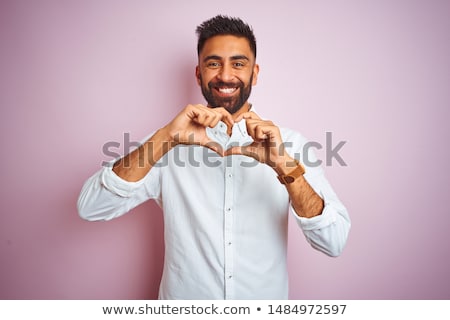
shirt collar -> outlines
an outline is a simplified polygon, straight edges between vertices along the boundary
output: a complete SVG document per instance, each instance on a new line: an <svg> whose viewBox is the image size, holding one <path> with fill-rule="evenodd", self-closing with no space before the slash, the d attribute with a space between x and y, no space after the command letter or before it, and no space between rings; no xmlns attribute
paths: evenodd
<svg viewBox="0 0 450 320"><path fill-rule="evenodd" d="M241 145L250 143L254 140L248 135L246 123L246 119L242 119L242 120L238 122L233 125L232 129L231 138L227 133L227 126L224 122L220 121L214 128L206 128L207 134L214 141L218 142L222 145L236 144ZM255 111L255 107L251 107L250 111Z"/></svg>
<svg viewBox="0 0 450 320"><path fill-rule="evenodd" d="M238 138L245 138L249 136L247 130L246 121L247 120L243 119L242 120L234 124L232 130L231 138L234 138L237 134L237 137L235 137L239 139L233 139L236 140L241 140ZM249 111L255 112L255 109L251 103L248 112L251 112ZM224 123L225 133L226 133L227 126Z"/></svg>
<svg viewBox="0 0 450 320"><path fill-rule="evenodd" d="M239 128L235 131L239 130L239 135L240 133L241 137L247 137L249 136L247 130L246 121L247 120L243 119L237 123L234 124L233 129L232 136L233 136L235 129L235 127ZM248 111L251 112L249 111L255 112L255 109L251 103Z"/></svg>

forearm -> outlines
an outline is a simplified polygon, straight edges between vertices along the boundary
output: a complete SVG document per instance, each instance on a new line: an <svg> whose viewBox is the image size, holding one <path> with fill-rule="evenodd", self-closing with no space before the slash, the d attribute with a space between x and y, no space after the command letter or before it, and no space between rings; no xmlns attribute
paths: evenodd
<svg viewBox="0 0 450 320"><path fill-rule="evenodd" d="M302 174L293 182L289 184L285 184L290 197L291 203L297 215L301 217L310 218L321 214L324 207L324 200L317 194L304 177ZM295 168L291 165L295 161L289 157L285 157L282 161L278 161L276 167L274 168L278 175L285 175L291 172Z"/></svg>
<svg viewBox="0 0 450 320"><path fill-rule="evenodd" d="M175 144L167 132L166 128L163 128L158 131L137 149L122 158L115 163L112 170L121 178L130 182L135 182L144 178L158 160L173 147Z"/></svg>
<svg viewBox="0 0 450 320"><path fill-rule="evenodd" d="M337 196L324 176L321 168L317 168L309 167L304 175L300 175L290 184L285 184L289 193L291 204L296 214L296 219L301 227L309 243L316 249L330 256L339 256L346 244L351 224L348 212ZM295 162L289 157L282 162L289 165L286 166L278 164L276 168L279 174L291 174L295 167Z"/></svg>
<svg viewBox="0 0 450 320"><path fill-rule="evenodd" d="M324 206L323 200L312 188L303 176L297 178L291 185L287 185L287 189L290 196L292 206L295 210L296 214L302 217L310 218L321 214L323 210Z"/></svg>
<svg viewBox="0 0 450 320"><path fill-rule="evenodd" d="M109 220L120 216L124 214L141 203L149 199L157 199L159 190L158 179L159 170L156 168L150 172L153 166L171 147L170 140L166 138L163 128L157 132L137 149L119 160L111 167L107 166L98 171L85 182L82 189L77 203L79 215L84 219L91 221L102 220Z"/></svg>

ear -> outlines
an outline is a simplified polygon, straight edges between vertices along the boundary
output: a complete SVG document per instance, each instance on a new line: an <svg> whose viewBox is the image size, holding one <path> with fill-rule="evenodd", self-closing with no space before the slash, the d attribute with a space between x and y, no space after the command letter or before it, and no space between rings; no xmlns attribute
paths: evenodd
<svg viewBox="0 0 450 320"><path fill-rule="evenodd" d="M200 73L199 66L196 66L195 73L195 74L197 81L198 85L201 85L200 76L201 78Z"/></svg>
<svg viewBox="0 0 450 320"><path fill-rule="evenodd" d="M254 67L253 68L253 75L252 86L256 85L257 83L258 76L259 72L259 65L255 63Z"/></svg>

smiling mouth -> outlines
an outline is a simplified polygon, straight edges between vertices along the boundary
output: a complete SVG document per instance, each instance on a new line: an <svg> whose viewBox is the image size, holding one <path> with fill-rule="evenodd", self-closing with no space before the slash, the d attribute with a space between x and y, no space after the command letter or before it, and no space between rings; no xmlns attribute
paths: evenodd
<svg viewBox="0 0 450 320"><path fill-rule="evenodd" d="M231 95L236 92L238 88L236 87L217 87L215 88L220 94L225 95Z"/></svg>

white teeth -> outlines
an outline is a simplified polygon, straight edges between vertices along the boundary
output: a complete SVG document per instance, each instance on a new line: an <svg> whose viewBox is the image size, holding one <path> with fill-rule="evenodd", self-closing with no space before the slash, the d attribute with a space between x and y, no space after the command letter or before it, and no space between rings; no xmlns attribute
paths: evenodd
<svg viewBox="0 0 450 320"><path fill-rule="evenodd" d="M233 93L236 89L237 88L219 88L219 91L222 93L229 94Z"/></svg>

